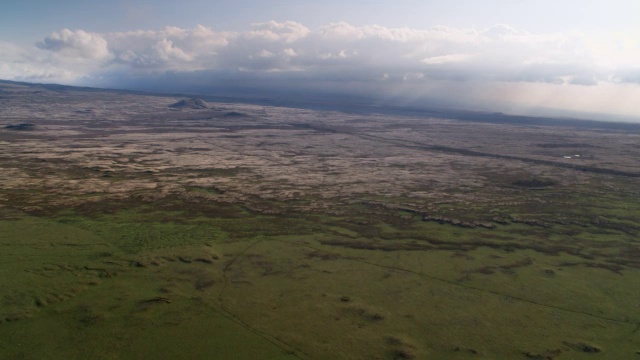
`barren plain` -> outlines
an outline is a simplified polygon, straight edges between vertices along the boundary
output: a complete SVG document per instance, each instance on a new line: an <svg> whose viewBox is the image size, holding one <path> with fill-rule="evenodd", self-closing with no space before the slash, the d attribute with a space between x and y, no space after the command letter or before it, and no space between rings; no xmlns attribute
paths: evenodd
<svg viewBox="0 0 640 360"><path fill-rule="evenodd" d="M13 359L529 359L640 359L640 184L640 130L488 123L384 114L349 113L214 102L203 108L197 100L170 107L184 98L2 82L0 90L0 358Z"/></svg>

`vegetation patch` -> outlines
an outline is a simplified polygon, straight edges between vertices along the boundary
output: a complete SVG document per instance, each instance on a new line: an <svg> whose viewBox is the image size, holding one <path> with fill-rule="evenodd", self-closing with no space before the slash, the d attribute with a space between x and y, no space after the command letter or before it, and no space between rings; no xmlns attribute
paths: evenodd
<svg viewBox="0 0 640 360"><path fill-rule="evenodd" d="M512 186L530 188L544 188L556 185L556 181L548 179L532 178L528 179L520 179L512 182L511 184Z"/></svg>
<svg viewBox="0 0 640 360"><path fill-rule="evenodd" d="M4 128L8 130L25 131L30 131L35 130L36 127L35 124L27 123L21 123L19 124L10 124L5 126Z"/></svg>

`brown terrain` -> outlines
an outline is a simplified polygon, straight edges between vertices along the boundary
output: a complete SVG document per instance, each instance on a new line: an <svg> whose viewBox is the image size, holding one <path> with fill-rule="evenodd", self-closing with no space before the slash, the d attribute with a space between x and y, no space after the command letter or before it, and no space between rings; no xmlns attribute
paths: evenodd
<svg viewBox="0 0 640 360"><path fill-rule="evenodd" d="M0 338L0 358L38 358L51 353L56 358L149 358L154 355L190 358L286 358L405 359L422 358L509 358L516 359L635 358L640 350L640 257L640 131L581 127L487 123L425 117L369 113L349 113L219 102L101 90L0 83L0 244L2 248L0 278ZM215 334L224 340L202 340L203 334Z"/></svg>

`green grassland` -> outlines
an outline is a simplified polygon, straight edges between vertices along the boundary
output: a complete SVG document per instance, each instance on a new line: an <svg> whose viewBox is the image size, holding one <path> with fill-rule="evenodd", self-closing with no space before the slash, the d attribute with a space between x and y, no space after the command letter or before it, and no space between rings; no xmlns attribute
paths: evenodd
<svg viewBox="0 0 640 360"><path fill-rule="evenodd" d="M0 359L383 359L640 359L640 216L637 130L599 130L517 124L486 124L420 117L331 112L219 103L207 110L166 110L177 99L104 93L80 98L70 90L64 92L3 95L9 115L0 116L5 124L34 123L30 130L0 127ZM48 111L32 106L35 98ZM567 160L565 154L583 154Z"/></svg>
<svg viewBox="0 0 640 360"><path fill-rule="evenodd" d="M329 359L413 359L436 358L588 359L635 358L640 350L640 304L636 293L640 285L637 232L638 203L623 194L585 195L574 191L539 206L516 206L491 209L448 204L436 214L441 218L454 214L465 221L490 222L491 226L466 226L456 222L430 220L422 214L380 205L365 199L360 203L338 204L331 214L288 212L270 216L233 204L168 196L151 201L103 200L87 205L30 214L4 209L0 221L1 264L0 351L4 358L51 359L191 358L268 359L320 358ZM591 207L561 205L568 202L597 204ZM529 196L544 200L544 190Z"/></svg>

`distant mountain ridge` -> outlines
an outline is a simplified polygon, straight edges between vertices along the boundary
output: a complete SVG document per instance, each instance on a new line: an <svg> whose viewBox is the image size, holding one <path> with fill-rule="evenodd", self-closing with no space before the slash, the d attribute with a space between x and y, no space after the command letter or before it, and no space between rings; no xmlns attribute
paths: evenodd
<svg viewBox="0 0 640 360"><path fill-rule="evenodd" d="M497 111L491 112L441 108L431 106L380 104L363 98L347 99L343 97L327 96L286 96L282 94L267 98L249 93L243 96L204 94L193 94L117 89L109 89L53 84L44 84L21 82L6 80L0 80L0 99L3 93L12 92L8 87L19 85L57 92L74 91L97 92L111 92L123 94L133 94L153 96L166 96L188 98L177 102L173 108L203 109L209 107L205 101L213 102L242 103L269 106L310 109L314 110L335 111L364 114L385 114L397 116L427 117L473 122L518 125L523 126L557 126L587 129L595 129L621 131L640 131L640 123L632 122L592 120L570 117L513 115Z"/></svg>

